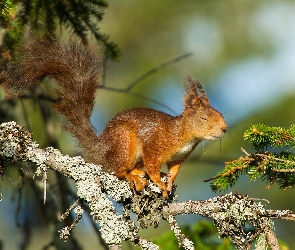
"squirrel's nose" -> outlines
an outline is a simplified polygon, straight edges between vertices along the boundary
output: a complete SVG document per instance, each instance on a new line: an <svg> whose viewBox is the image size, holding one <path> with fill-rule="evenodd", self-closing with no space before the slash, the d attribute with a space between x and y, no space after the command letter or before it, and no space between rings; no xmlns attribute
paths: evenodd
<svg viewBox="0 0 295 250"><path fill-rule="evenodd" d="M227 130L227 126L226 125L221 128L221 129L224 134Z"/></svg>

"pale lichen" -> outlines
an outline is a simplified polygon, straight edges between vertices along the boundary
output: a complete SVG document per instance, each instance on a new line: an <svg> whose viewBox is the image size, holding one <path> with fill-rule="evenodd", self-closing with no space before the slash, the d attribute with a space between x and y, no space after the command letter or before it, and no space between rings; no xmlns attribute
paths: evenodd
<svg viewBox="0 0 295 250"><path fill-rule="evenodd" d="M267 250L268 248L268 246L265 235L264 234L260 234L258 237L257 241L255 245L255 250Z"/></svg>
<svg viewBox="0 0 295 250"><path fill-rule="evenodd" d="M194 250L194 243L187 238L182 232L174 216L170 215L166 217L165 216L166 221L170 224L171 229L174 233L174 234L178 240L179 246L180 247L182 247L187 250Z"/></svg>
<svg viewBox="0 0 295 250"><path fill-rule="evenodd" d="M159 250L159 247L153 243L149 241L148 241L145 239L139 239L138 245L140 245L141 246L143 250Z"/></svg>
<svg viewBox="0 0 295 250"><path fill-rule="evenodd" d="M101 185L104 191L111 197L115 200L119 202L119 201L123 201L132 197L132 193L130 188L127 182L118 180L118 179L115 175L109 174L105 172L102 172L100 176Z"/></svg>
<svg viewBox="0 0 295 250"><path fill-rule="evenodd" d="M22 127L18 125L14 122L9 122L5 123L0 124L0 152L2 155L15 161L22 159L22 160L26 160L27 156L27 153L31 150L32 150L38 146L38 144L34 143L32 143L32 136L29 132L24 130L23 127Z"/></svg>

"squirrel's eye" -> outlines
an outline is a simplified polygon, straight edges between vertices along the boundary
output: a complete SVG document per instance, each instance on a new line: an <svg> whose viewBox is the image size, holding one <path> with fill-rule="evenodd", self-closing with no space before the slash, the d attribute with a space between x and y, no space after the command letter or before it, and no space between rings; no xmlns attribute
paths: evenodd
<svg viewBox="0 0 295 250"><path fill-rule="evenodd" d="M206 117L201 116L200 119L206 121L208 121L208 118Z"/></svg>

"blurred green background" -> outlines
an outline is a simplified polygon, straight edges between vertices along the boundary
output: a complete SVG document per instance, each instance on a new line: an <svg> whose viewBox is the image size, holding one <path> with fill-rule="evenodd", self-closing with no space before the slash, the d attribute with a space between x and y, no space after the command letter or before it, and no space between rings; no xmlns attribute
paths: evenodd
<svg viewBox="0 0 295 250"><path fill-rule="evenodd" d="M179 201L207 199L218 194L211 192L209 184L202 181L213 176L222 169L224 161L232 160L242 155L240 148L251 150L243 140L243 131L252 123L265 123L271 126L289 126L294 123L295 87L295 1L280 0L261 0L196 1L188 0L179 1L167 0L128 0L120 1L110 0L100 27L102 31L110 36L111 40L118 44L122 52L119 62L109 60L105 67L105 82L108 87L124 88L147 71L179 56L192 52L193 55L165 69L158 71L137 85L133 92L144 94L169 106L179 114L182 109L182 82L187 74L201 81L212 105L223 114L229 126L227 134L218 141L201 143L190 157L183 165L176 180ZM107 121L117 113L126 109L136 107L152 107L169 113L170 111L156 104L129 95L100 90L91 121L99 134ZM266 190L267 184L260 181L250 183L248 179L242 177L232 189L255 198L269 199L268 209L290 209L295 211L294 189L283 191L274 186ZM16 181L5 178L2 187L3 199L0 205L0 239L5 241L4 249L17 249L21 239L21 233L14 223L14 218L16 199L13 199L13 186ZM294 234L295 230L295 222L276 221L275 225L277 236L288 243L290 247L295 246ZM87 219L83 219L74 232L84 238L82 242L86 249L93 249L98 243L92 232ZM39 249L37 245L47 240L47 232L36 219L36 231L33 236L32 249ZM163 222L158 229L143 230L142 235L151 239L168 230L169 226ZM79 150L73 147L75 141L68 136L62 136L62 151L70 154ZM177 216L180 225L195 223L200 217L193 215ZM42 131L35 127L34 139L42 143ZM39 214L31 201L23 211ZM32 112L32 120L37 119ZM57 122L56 127L60 129Z"/></svg>

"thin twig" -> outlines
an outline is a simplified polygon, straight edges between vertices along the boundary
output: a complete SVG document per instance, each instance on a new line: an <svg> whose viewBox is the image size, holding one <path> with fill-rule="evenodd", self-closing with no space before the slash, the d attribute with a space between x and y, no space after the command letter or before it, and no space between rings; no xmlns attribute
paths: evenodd
<svg viewBox="0 0 295 250"><path fill-rule="evenodd" d="M241 147L241 151L247 155L247 156L251 156L250 155L245 149Z"/></svg>
<svg viewBox="0 0 295 250"><path fill-rule="evenodd" d="M285 163L289 163L290 164L295 165L295 162L293 161L282 159L275 157L267 155L261 154L255 154L263 158L274 159L272 160L280 161ZM295 172L295 169L279 169L273 168L272 171L277 172L288 173Z"/></svg>
<svg viewBox="0 0 295 250"><path fill-rule="evenodd" d="M174 114L178 114L176 112L167 105L163 104L163 103L149 97L142 94L131 92L132 89L142 81L158 71L159 71L172 65L175 63L180 61L192 55L194 53L187 53L162 64L158 66L153 68L142 75L132 82L125 88L117 88L107 87L105 84L105 79L103 79L103 83L97 87L99 88L115 92L121 93L125 93L141 99L155 103L160 106L163 107L168 110ZM105 68L106 66L106 62L104 62Z"/></svg>
<svg viewBox="0 0 295 250"><path fill-rule="evenodd" d="M272 230L266 230L265 234L268 245L269 246L271 250L279 250L281 249L278 242L277 238L275 234Z"/></svg>
<svg viewBox="0 0 295 250"><path fill-rule="evenodd" d="M291 173L295 172L295 169L272 169L273 172L286 173Z"/></svg>
<svg viewBox="0 0 295 250"><path fill-rule="evenodd" d="M125 93L138 98L148 101L158 104L158 105L163 107L170 111L174 114L177 114L176 111L175 111L167 105L166 105L163 103L151 98L141 94L132 92L130 91L125 90L127 89L123 89L108 87L105 86L101 89L103 89L115 92L121 93Z"/></svg>
<svg viewBox="0 0 295 250"><path fill-rule="evenodd" d="M268 158L273 159L279 161L286 162L284 163L289 163L295 165L295 162L293 161L282 159L267 155L263 154L255 154L264 158Z"/></svg>
<svg viewBox="0 0 295 250"><path fill-rule="evenodd" d="M172 65L175 63L180 61L192 55L193 54L192 52L180 56L170 61L164 63L148 71L139 77L134 81L127 86L125 90L128 91L129 91L142 81L158 71L159 71Z"/></svg>
<svg viewBox="0 0 295 250"><path fill-rule="evenodd" d="M174 216L170 215L167 216L163 218L168 222L178 241L179 246L181 249L181 247L187 250L193 250L194 248L194 243L191 241L182 233L180 228Z"/></svg>

